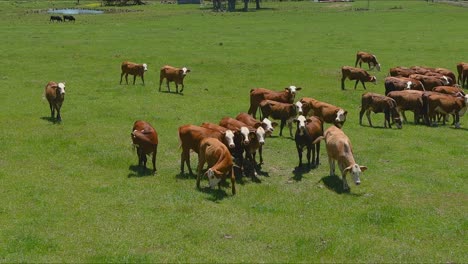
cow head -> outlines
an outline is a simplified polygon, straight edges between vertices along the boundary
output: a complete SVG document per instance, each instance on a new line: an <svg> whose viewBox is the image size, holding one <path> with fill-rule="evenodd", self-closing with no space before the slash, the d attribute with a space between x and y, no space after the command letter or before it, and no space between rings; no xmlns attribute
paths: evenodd
<svg viewBox="0 0 468 264"><path fill-rule="evenodd" d="M257 127L255 131L255 134L260 145L264 145L265 141L265 137L266 133L262 126L261 125Z"/></svg>
<svg viewBox="0 0 468 264"><path fill-rule="evenodd" d="M296 109L298 114L301 115L303 114L303 107L302 109L303 104L299 101L298 100L295 104Z"/></svg>
<svg viewBox="0 0 468 264"><path fill-rule="evenodd" d="M302 136L306 131L306 119L303 115L299 115L294 121L297 125L297 133Z"/></svg>
<svg viewBox="0 0 468 264"><path fill-rule="evenodd" d="M228 130L225 131L224 136L225 139L229 148L234 149L235 147L234 139L234 135L233 131L232 131L228 129Z"/></svg>
<svg viewBox="0 0 468 264"><path fill-rule="evenodd" d="M243 140L243 144L246 145L248 145L250 142L249 133L250 135L250 130L246 127L242 126L244 127L241 127L240 132L242 136Z"/></svg>
<svg viewBox="0 0 468 264"><path fill-rule="evenodd" d="M215 170L211 168L209 168L206 172L205 174L207 177L209 181L210 188L213 189L214 189L216 185L218 185L221 179L220 176L222 176L220 172Z"/></svg>
<svg viewBox="0 0 468 264"><path fill-rule="evenodd" d="M264 129L267 135L271 135L273 133L274 129L274 128L279 124L275 122L271 122L268 118L264 118L262 121L262 126Z"/></svg>
<svg viewBox="0 0 468 264"><path fill-rule="evenodd" d="M441 78L441 82L442 81L444 85L450 85L450 82L448 77L446 76L442 76Z"/></svg>
<svg viewBox="0 0 468 264"><path fill-rule="evenodd" d="M335 123L342 123L346 121L347 111L343 109L338 109L336 113Z"/></svg>
<svg viewBox="0 0 468 264"><path fill-rule="evenodd" d="M65 94L65 83L58 83L56 90L57 96L62 96L62 98Z"/></svg>
<svg viewBox="0 0 468 264"><path fill-rule="evenodd" d="M353 180L356 185L360 185L360 175L361 175L363 171L367 170L367 167L365 166L359 166L358 164L354 164L344 169L343 174L344 172L344 177L347 173L351 173Z"/></svg>
<svg viewBox="0 0 468 264"><path fill-rule="evenodd" d="M406 81L406 85L405 89L409 90L409 88L410 90L413 85L413 82L412 81L408 81L407 83Z"/></svg>
<svg viewBox="0 0 468 264"><path fill-rule="evenodd" d="M179 75L183 76L184 78L190 71L191 70L185 67L181 68L179 71Z"/></svg>
<svg viewBox="0 0 468 264"><path fill-rule="evenodd" d="M301 87L297 87L292 85L290 86L285 88L285 89L290 95L290 100L291 104L293 102L295 98L296 92L302 89Z"/></svg>
<svg viewBox="0 0 468 264"><path fill-rule="evenodd" d="M376 85L377 80L376 76L370 76L369 82L374 83L372 84Z"/></svg>
<svg viewBox="0 0 468 264"><path fill-rule="evenodd" d="M375 66L378 71L382 70L381 69L381 64L379 63L378 62Z"/></svg>
<svg viewBox="0 0 468 264"><path fill-rule="evenodd" d="M142 63L143 68L146 73L147 69L148 71L147 64L144 63L143 65Z"/></svg>

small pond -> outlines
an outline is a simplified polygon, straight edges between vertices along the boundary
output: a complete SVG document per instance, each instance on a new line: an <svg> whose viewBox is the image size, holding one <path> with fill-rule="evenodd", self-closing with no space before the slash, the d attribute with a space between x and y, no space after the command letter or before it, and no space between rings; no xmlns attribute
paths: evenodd
<svg viewBox="0 0 468 264"><path fill-rule="evenodd" d="M49 9L47 12L47 13L58 14L70 15L83 14L102 14L105 12L101 10L82 9Z"/></svg>

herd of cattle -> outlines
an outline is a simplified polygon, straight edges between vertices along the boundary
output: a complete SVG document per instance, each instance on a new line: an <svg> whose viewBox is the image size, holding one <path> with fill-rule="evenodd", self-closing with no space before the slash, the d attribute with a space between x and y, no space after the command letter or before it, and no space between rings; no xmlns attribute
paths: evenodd
<svg viewBox="0 0 468 264"><path fill-rule="evenodd" d="M351 142L342 129L348 112L344 109L306 96L295 102L296 94L302 87L290 86L281 91L274 91L263 88L250 89L250 106L247 113L239 113L235 118L223 117L218 124L209 123L181 125L178 129L179 139L181 150L180 171L183 175L186 164L190 174L194 174L190 165L190 150L198 154L197 178L196 185L199 189L201 177L207 176L210 187L220 186L220 180L231 178L232 195L236 193L235 182L238 173L234 173L236 167L243 174L253 177L257 176L257 169L263 164L262 149L266 138L271 135L278 124L268 118L280 121L280 137L285 124L289 127L290 137L294 137L299 161L298 167L302 167L302 150L307 149L307 168L319 166L320 142L325 140L331 176L335 176L335 160L338 164L342 178L344 190L349 190L346 175L350 172L356 185L360 184L360 175L367 167L361 166L354 160ZM414 123L423 121L429 126L441 121L445 124L449 114L453 116L453 123L456 128L460 128L459 117L465 113L468 103L468 97L457 82L468 86L468 63L459 63L457 67L458 77L455 82L455 75L447 69L422 67L396 67L390 69L390 76L385 79L385 95L367 92L363 94L359 121L362 126L362 118L365 112L371 127L370 112L385 114L384 127L390 127L393 122L398 128L402 127L401 115L406 123L405 110L414 112ZM147 156L152 155L153 174L156 172L156 160L158 141L158 133L149 123L140 120L135 122L131 134L131 138L137 151L139 166L146 168ZM357 52L355 67L342 66L341 88L345 90L344 83L345 79L356 80L355 88L360 81L365 88L365 82L376 83L376 78L361 68L363 62L368 64L370 70L374 69L380 70L380 65L374 55L364 52ZM51 117L61 121L60 110L65 94L65 83L49 82L45 88L45 95L50 105ZM183 80L190 70L186 67L178 68L166 65L160 69L159 92L164 78L170 93L169 82L174 82L178 93L178 84L182 86L181 93L184 88ZM148 69L146 64L122 62L120 84L124 75L128 85L128 75L134 75L133 84L139 75L144 85L144 74ZM209 164L207 171L201 174L205 163ZM324 131L324 123L332 124ZM297 127L293 136L293 122ZM259 162L255 161L257 151L259 155ZM260 119L255 118L260 108Z"/></svg>
<svg viewBox="0 0 468 264"><path fill-rule="evenodd" d="M55 22L53 21L62 22L71 21L75 22L76 20L74 16L70 15L63 15L63 20L61 16L57 16L53 15L54 16L50 16L49 22Z"/></svg>

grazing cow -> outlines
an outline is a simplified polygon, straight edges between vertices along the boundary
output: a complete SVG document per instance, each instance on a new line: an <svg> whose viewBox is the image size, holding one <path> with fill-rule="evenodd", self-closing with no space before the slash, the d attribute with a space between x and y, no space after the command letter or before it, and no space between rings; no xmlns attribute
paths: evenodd
<svg viewBox="0 0 468 264"><path fill-rule="evenodd" d="M404 111L412 111L414 114L414 124L418 124L424 113L423 108L423 103L422 99L423 91L411 90L404 90L402 91L393 91L387 94L387 96L395 100L396 104L396 108L397 112L401 113L404 122L407 123L407 119Z"/></svg>
<svg viewBox="0 0 468 264"><path fill-rule="evenodd" d="M463 87L467 87L468 89L468 64L464 64L466 65L463 65L462 70L462 75L461 73L462 78L461 85Z"/></svg>
<svg viewBox="0 0 468 264"><path fill-rule="evenodd" d="M153 173L157 172L156 171L156 158L158 143L158 135L155 129L148 123L144 121L139 120L134 123L131 135L132 140L133 144L136 148L137 152L139 166L143 166L146 170L147 155L152 155Z"/></svg>
<svg viewBox="0 0 468 264"><path fill-rule="evenodd" d="M303 105L304 116L308 116L313 115L318 117L325 122L333 124L339 127L343 127L345 120L346 122L347 111L343 109L333 105L323 102L317 100L313 98L304 97L300 101Z"/></svg>
<svg viewBox="0 0 468 264"><path fill-rule="evenodd" d="M297 127L295 137L295 141L299 159L299 163L298 167L302 167L302 153L305 146L307 149L307 164L310 169L311 163L311 151L312 153L312 166L315 167L319 166L320 141L316 143L313 143L316 139L323 135L323 122L318 117L312 116L307 118L301 115L294 121L297 123Z"/></svg>
<svg viewBox="0 0 468 264"><path fill-rule="evenodd" d="M292 123L294 119L298 114L297 110L297 106L295 104L285 103L269 100L265 100L260 103L260 107L263 118L271 117L272 119L281 120L280 127L280 131L279 135L282 136L282 131L286 123L288 125L290 132L290 136L293 137L292 130Z"/></svg>
<svg viewBox="0 0 468 264"><path fill-rule="evenodd" d="M356 89L358 82L361 82L364 88L365 89L366 89L365 84L365 82L370 82L374 84L375 86L376 82L376 77L374 76L370 76L365 70L348 66L343 66L341 70L342 72L341 85L341 89L344 90L345 88L344 82L347 78L350 80L356 80L355 84L354 89Z"/></svg>
<svg viewBox="0 0 468 264"><path fill-rule="evenodd" d="M410 68L413 70L413 74L420 74L430 76L434 76L439 77L446 76L451 85L454 84L455 80L455 74L451 71L447 69L443 68L435 68L418 66L414 66Z"/></svg>
<svg viewBox="0 0 468 264"><path fill-rule="evenodd" d="M221 143L218 139L212 138L204 138L200 143L200 149L198 157L198 169L196 185L200 189L200 182L202 175L202 170L205 163L209 164L208 165L208 169L204 175L206 175L209 181L210 188L214 188L217 184L220 189L220 181L228 177L231 179L231 183L232 195L236 195L235 182L235 178L233 170L233 162L232 157L229 151L225 145Z"/></svg>
<svg viewBox="0 0 468 264"><path fill-rule="evenodd" d="M225 144L229 146L234 146L233 142L228 142L229 140L233 140L232 137L228 136L224 133L215 130L193 125L183 125L178 128L179 137L180 143L180 147L182 148L181 159L181 174L185 173L184 172L184 165L186 162L190 174L193 174L190 164L190 149L199 154L200 141L204 138L216 138L222 142L226 141Z"/></svg>
<svg viewBox="0 0 468 264"><path fill-rule="evenodd" d="M462 81L463 77L463 67L466 65L468 68L468 63L462 62L461 62L456 65L458 75L457 76L457 83L461 84L463 87L462 83L463 85Z"/></svg>
<svg viewBox="0 0 468 264"><path fill-rule="evenodd" d="M366 52L361 51L357 52L355 66L356 68L359 62L359 67L362 68L362 62L367 63L369 67L369 70L372 70L374 68L376 68L379 72L381 66L378 62L375 55Z"/></svg>
<svg viewBox="0 0 468 264"><path fill-rule="evenodd" d="M53 21L61 22L63 21L61 17L59 16L50 16L50 18L49 22L55 22Z"/></svg>
<svg viewBox="0 0 468 264"><path fill-rule="evenodd" d="M385 95L392 91L410 90L418 90L425 91L425 89L422 83L418 80L405 77L394 77L390 76L385 78L384 84L385 88Z"/></svg>
<svg viewBox="0 0 468 264"><path fill-rule="evenodd" d="M68 20L68 21L72 21L75 22L75 20L74 16L70 15L63 15L63 20L64 22Z"/></svg>
<svg viewBox="0 0 468 264"><path fill-rule="evenodd" d="M164 79L166 79L166 82L169 93L170 91L169 82L174 82L176 87L176 93L178 93L178 87L179 83L182 87L183 88L179 91L182 93L184 88L184 82L183 84L184 79L189 72L191 72L191 70L186 67L178 68L167 65L164 65L160 70L160 74L159 91L161 91L161 86Z"/></svg>
<svg viewBox="0 0 468 264"><path fill-rule="evenodd" d="M397 77L395 76L404 77L409 77L410 75L416 73L411 69L406 67L400 66L399 66L392 68L389 70L390 76L392 76Z"/></svg>
<svg viewBox="0 0 468 264"><path fill-rule="evenodd" d="M295 98L296 93L302 89L301 87L290 86L281 91L273 91L263 88L255 88L250 90L250 107L247 113L256 118L256 113L258 108L263 100L271 100L284 103L293 103Z"/></svg>
<svg viewBox="0 0 468 264"><path fill-rule="evenodd" d="M45 86L44 97L48 100L50 108L51 114L51 118L55 118L55 111L57 112L56 119L59 123L62 119L61 118L60 110L64 100L65 94L65 83L60 82L60 83L53 82L51 81Z"/></svg>
<svg viewBox="0 0 468 264"><path fill-rule="evenodd" d="M278 123L270 121L268 118L265 118L261 121L258 120L246 113L241 113L236 116L236 119L242 122L251 127L255 127L262 126L266 133L266 135L271 135Z"/></svg>
<svg viewBox="0 0 468 264"><path fill-rule="evenodd" d="M324 132L324 137L320 137L313 142L315 143L319 141L324 138L326 142L326 146L330 168L330 176L335 176L335 159L337 162L342 175L343 187L344 190L349 190L349 186L346 179L346 176L348 172L352 174L353 179L356 185L360 185L360 176L363 171L367 170L367 167L358 165L355 161L353 154L352 146L350 141L346 134L339 128L335 126L331 126Z"/></svg>
<svg viewBox="0 0 468 264"><path fill-rule="evenodd" d="M409 76L409 77L420 81L423 85L424 87L427 91L431 91L434 87L439 86L445 86L450 84L449 80L446 76L442 76L441 78L433 76L430 76L418 74L413 74Z"/></svg>
<svg viewBox="0 0 468 264"><path fill-rule="evenodd" d="M458 87L452 86L437 86L432 89L433 92L435 92L447 94L454 96L459 96L464 97L465 95L465 93L463 89Z"/></svg>
<svg viewBox="0 0 468 264"><path fill-rule="evenodd" d="M422 95L423 101L423 108L425 112L425 120L427 125L436 125L434 122L430 123L430 120L434 120L437 113L444 115L450 114L454 115L454 122L456 128L460 128L460 116L463 116L467 109L468 99L468 94L463 97L456 97L449 95L437 93L431 93L427 92ZM443 125L445 125L445 118L443 118Z"/></svg>
<svg viewBox="0 0 468 264"><path fill-rule="evenodd" d="M140 76L144 85L144 74L147 70L147 64L143 63L144 64L137 64L132 62L124 61L121 65L121 75L120 84L122 83L122 79L125 74L126 85L127 83L128 85L128 76L129 74L134 76L133 80L133 84L135 84L136 78L138 76Z"/></svg>
<svg viewBox="0 0 468 264"><path fill-rule="evenodd" d="M362 118L365 111L370 126L373 126L371 122L370 113L372 111L375 113L385 113L384 127L386 128L388 123L389 128L391 128L390 116L392 119L392 121L396 123L397 128L401 129L401 122L399 114L396 109L396 104L395 100L389 97L382 95L374 93L367 92L367 93L362 94L361 103L361 109L359 117L359 124L362 125Z"/></svg>

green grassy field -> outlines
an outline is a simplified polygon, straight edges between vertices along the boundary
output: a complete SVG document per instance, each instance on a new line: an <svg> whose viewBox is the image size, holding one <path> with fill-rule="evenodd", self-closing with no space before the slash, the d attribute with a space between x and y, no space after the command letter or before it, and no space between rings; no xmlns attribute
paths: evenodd
<svg viewBox="0 0 468 264"><path fill-rule="evenodd" d="M400 130L359 126L358 117L362 87L354 91L349 80L346 91L340 90L340 66L353 65L356 52L361 49L376 54L382 66L377 85L367 85L369 91L384 93L383 81L390 67L420 65L455 69L455 63L468 60L466 31L468 9L423 1L370 1L370 11L354 11L367 6L367 2L324 4L309 2L263 2L261 11L214 13L197 5L163 5L156 1L144 6L114 8L136 12L116 12L99 15L76 15L76 23L49 23L49 14L41 11L48 8L75 7L75 1L1 1L0 22L2 61L0 72L1 103L0 108L0 262L379 262L422 262L467 263L468 194L466 157L468 117L461 118L461 130L449 126L429 127L408 123ZM237 185L238 195L231 196L229 187L220 191L196 190L194 177L179 174L180 153L176 128L184 124L217 123L224 116L234 116L248 109L250 88L258 87L280 90L290 85L304 87L298 97L311 97L346 108L349 113L344 129L352 141L357 162L369 168L361 178L361 186L351 185L350 193L341 193L339 177L330 177L324 144L321 151L321 166L308 172L294 173L298 160L293 140L287 136L268 138L264 150L265 163L258 183L247 179ZM154 176L139 173L130 137L133 122L139 119L149 121L159 132L158 173ZM184 95L158 91L160 67L165 64L189 67L192 71L186 79ZM67 91L62 113L63 123L50 122L48 104L42 98L44 87L50 80L66 82ZM146 85L120 85L120 63L125 60L148 64L149 70L145 76ZM374 125L383 126L383 114L372 116ZM100 1L81 1L80 7L95 7ZM196 167L197 155L192 155L192 168Z"/></svg>

